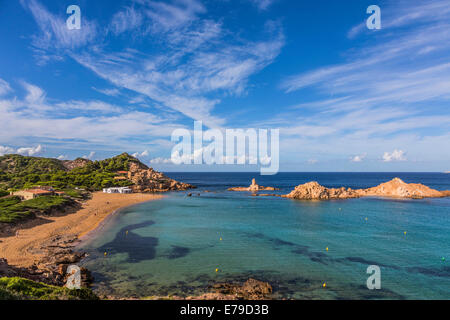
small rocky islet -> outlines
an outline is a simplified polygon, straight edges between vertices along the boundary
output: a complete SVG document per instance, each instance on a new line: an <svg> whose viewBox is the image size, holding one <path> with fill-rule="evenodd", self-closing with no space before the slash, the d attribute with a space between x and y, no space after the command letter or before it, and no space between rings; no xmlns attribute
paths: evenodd
<svg viewBox="0 0 450 320"><path fill-rule="evenodd" d="M276 196L286 198L301 200L326 200L347 199L365 197L385 197L411 199L436 198L446 197L450 196L450 190L440 191L431 188L422 184L416 183L406 183L399 178L395 178L390 181L381 184L375 187L364 189L353 189L344 187L338 188L328 188L319 184L318 182L314 181L299 185L288 194L284 195L276 194L258 194L259 191L272 190L280 190L274 187L267 187L259 186L254 179L249 187L233 187L228 189L228 191L243 191L252 192L252 196Z"/></svg>

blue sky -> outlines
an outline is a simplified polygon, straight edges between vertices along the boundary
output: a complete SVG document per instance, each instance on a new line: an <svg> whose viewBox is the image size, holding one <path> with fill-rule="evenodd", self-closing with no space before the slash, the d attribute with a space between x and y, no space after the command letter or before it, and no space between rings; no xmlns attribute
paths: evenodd
<svg viewBox="0 0 450 320"><path fill-rule="evenodd" d="M424 1L349 1L227 0L120 1L0 0L0 154L14 153L71 159L79 156L100 159L126 151L158 169L167 171L200 170L247 170L255 168L234 166L217 167L177 166L168 163L173 145L170 140L172 130L179 128L193 129L193 120L202 120L206 128L280 128L280 171L450 171L450 4L448 0ZM374 3L381 8L382 30L370 30L366 28L367 7ZM74 3L81 8L81 30L68 30L66 8Z"/></svg>

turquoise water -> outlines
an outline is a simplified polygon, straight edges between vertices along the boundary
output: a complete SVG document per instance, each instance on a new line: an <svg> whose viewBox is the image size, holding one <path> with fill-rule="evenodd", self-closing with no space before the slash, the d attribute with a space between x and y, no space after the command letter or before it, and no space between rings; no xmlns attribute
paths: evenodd
<svg viewBox="0 0 450 320"><path fill-rule="evenodd" d="M252 174L173 174L174 178L199 185L192 197L187 197L185 192L167 194L164 199L129 207L114 215L97 235L83 246L91 255L83 262L94 274L96 291L101 294L112 294L129 296L176 295L183 296L205 292L210 284L219 281L245 280L251 277L271 283L277 298L310 299L450 299L450 198L418 200L394 200L371 198L316 202L293 200L275 197L253 197L249 194L225 191L228 186L248 185ZM304 174L299 173L257 178L260 184L281 187L280 193L286 193L297 184L313 180L330 187L341 185L353 187L369 187L398 176L408 182L422 182L438 189L450 189L449 175L441 174ZM378 265L381 269L381 290L368 290L366 285L368 265Z"/></svg>

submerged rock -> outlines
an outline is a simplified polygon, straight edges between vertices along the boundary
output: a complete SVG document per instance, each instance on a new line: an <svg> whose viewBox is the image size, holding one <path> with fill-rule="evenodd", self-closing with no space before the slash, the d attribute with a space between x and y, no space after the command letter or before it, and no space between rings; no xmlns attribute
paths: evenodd
<svg viewBox="0 0 450 320"><path fill-rule="evenodd" d="M261 300L269 298L273 291L272 287L269 283L257 280L251 278L243 283L219 283L212 286L213 290L215 290L217 294L228 296L233 296L238 299L251 300Z"/></svg>

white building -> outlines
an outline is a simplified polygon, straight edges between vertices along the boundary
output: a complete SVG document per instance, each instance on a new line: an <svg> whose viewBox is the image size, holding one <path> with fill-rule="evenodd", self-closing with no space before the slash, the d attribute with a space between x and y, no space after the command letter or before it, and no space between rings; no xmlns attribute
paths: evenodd
<svg viewBox="0 0 450 320"><path fill-rule="evenodd" d="M128 187L113 187L111 188L105 188L103 189L103 193L111 193L109 194L115 193L126 194L134 192Z"/></svg>

